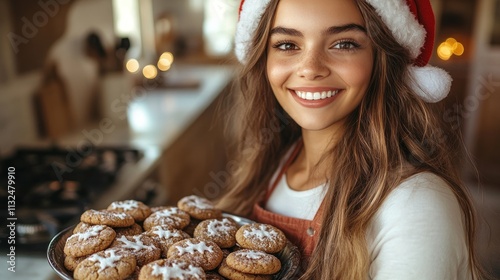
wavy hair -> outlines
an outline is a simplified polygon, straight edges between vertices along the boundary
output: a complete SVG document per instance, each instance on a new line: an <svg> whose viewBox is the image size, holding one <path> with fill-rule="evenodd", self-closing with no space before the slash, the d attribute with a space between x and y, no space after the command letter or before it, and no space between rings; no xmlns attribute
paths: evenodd
<svg viewBox="0 0 500 280"><path fill-rule="evenodd" d="M474 280L486 275L478 262L474 247L475 227L474 209L466 188L461 181L455 162L462 154L451 152L458 141L458 137L453 138L439 116L438 105L427 104L413 93L407 83L407 66L412 63L408 51L398 43L372 7L364 1L356 0L357 4L366 24L367 33L372 42L374 57L374 66L368 91L358 108L348 116L343 136L335 147L322 157L321 163L330 165L329 187L326 193L323 217L319 240L308 267L301 279L367 279L369 267L369 258L366 240L366 231L372 218L391 191L407 178L414 174L425 171L432 172L445 180L455 195L462 210L469 253L469 264L472 269ZM253 48L249 50L247 64L243 65L239 77L239 87L232 107L229 130L233 132L236 152L235 160L238 164L229 181L229 190L218 202L218 207L240 215L250 215L253 205L265 194L269 181L285 153L300 137L300 128L284 111L275 98L266 76L267 42L278 0L273 0L269 5L260 22L252 43Z"/></svg>

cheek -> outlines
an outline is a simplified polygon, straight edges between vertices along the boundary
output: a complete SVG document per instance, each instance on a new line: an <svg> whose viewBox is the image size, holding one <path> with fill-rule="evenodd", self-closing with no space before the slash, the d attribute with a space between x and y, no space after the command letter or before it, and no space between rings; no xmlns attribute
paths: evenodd
<svg viewBox="0 0 500 280"><path fill-rule="evenodd" d="M275 59L269 58L268 63L267 61L266 71L267 77L270 83L273 88L281 86L286 80L289 75L290 71L292 67L284 61L282 61Z"/></svg>

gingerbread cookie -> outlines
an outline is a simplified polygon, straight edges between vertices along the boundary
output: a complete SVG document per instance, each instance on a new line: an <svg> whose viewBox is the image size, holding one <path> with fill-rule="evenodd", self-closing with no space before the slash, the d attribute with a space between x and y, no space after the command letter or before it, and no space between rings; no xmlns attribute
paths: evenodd
<svg viewBox="0 0 500 280"><path fill-rule="evenodd" d="M142 222L151 214L151 210L148 206L141 202L136 200L126 200L124 201L117 201L113 202L108 206L107 210L111 210L119 212L123 212L128 214L132 216L136 222Z"/></svg>
<svg viewBox="0 0 500 280"><path fill-rule="evenodd" d="M227 278L225 278L218 273L214 271L209 271L211 272L206 272L206 280L224 280Z"/></svg>
<svg viewBox="0 0 500 280"><path fill-rule="evenodd" d="M182 229L188 225L190 221L190 217L189 214L183 211L176 207L168 207L168 208L152 213L149 217L144 220L143 227L145 231L149 230L153 227L157 225L168 225L178 229Z"/></svg>
<svg viewBox="0 0 500 280"><path fill-rule="evenodd" d="M116 233L116 237L120 237L124 235L127 236L131 236L141 234L143 231L142 227L139 224L135 223L132 226L126 227L112 228L114 229Z"/></svg>
<svg viewBox="0 0 500 280"><path fill-rule="evenodd" d="M273 255L257 250L244 249L233 252L227 256L226 261L227 265L234 269L244 273L255 274L263 274L268 275L277 273L281 268L281 263L279 259Z"/></svg>
<svg viewBox="0 0 500 280"><path fill-rule="evenodd" d="M241 247L248 249L260 250L269 253L277 253L281 251L286 245L287 240L286 237L282 231L275 227L267 224L254 223L252 224L243 225L237 232L236 235L236 240Z"/></svg>
<svg viewBox="0 0 500 280"><path fill-rule="evenodd" d="M136 261L134 256L128 252L112 249L106 249L106 250L93 254L81 262L76 268L74 272L74 280L87 279L91 280L96 279L124 279L134 272L136 265Z"/></svg>
<svg viewBox="0 0 500 280"><path fill-rule="evenodd" d="M144 233L149 236L156 240L160 247L162 251L162 256L166 257L168 252L169 247L175 243L184 239L191 238L188 234L180 230L174 228L167 225L158 225L160 226L155 226L149 230Z"/></svg>
<svg viewBox="0 0 500 280"><path fill-rule="evenodd" d="M226 259L224 259L220 265L218 269L219 274L228 279L239 280L271 280L273 279L271 275L264 275L252 274L244 273L234 269L227 265Z"/></svg>
<svg viewBox="0 0 500 280"><path fill-rule="evenodd" d="M73 257L68 255L66 255L64 259L64 266L67 270L72 271L74 271L79 263L80 263L88 257L88 256L77 257Z"/></svg>
<svg viewBox="0 0 500 280"><path fill-rule="evenodd" d="M111 228L107 226L103 225L92 225L81 231L73 234L67 239L64 248L64 254L74 257L80 257L92 254L99 251L106 249L113 241L116 235L115 231Z"/></svg>
<svg viewBox="0 0 500 280"><path fill-rule="evenodd" d="M216 208L212 202L205 198L194 195L184 197L178 201L177 206L182 210L188 213L192 217L201 220L222 218L222 211Z"/></svg>
<svg viewBox="0 0 500 280"><path fill-rule="evenodd" d="M107 210L95 210L91 209L86 211L81 215L80 220L86 223L96 225L107 225L111 227L128 227L134 225L135 221L133 217L126 213Z"/></svg>
<svg viewBox="0 0 500 280"><path fill-rule="evenodd" d="M197 266L201 267L205 270L212 270L216 268L220 263L223 257L223 253L221 249L214 242L206 240L201 240L194 238L190 238L182 240L171 245L168 251L167 256L168 258L172 258L185 260L190 262Z"/></svg>
<svg viewBox="0 0 500 280"><path fill-rule="evenodd" d="M219 247L224 248L228 248L233 247L236 243L235 235L238 229L238 226L236 222L229 218L224 218L220 219L210 219L202 221L195 229L193 236L197 238L210 240L216 243Z"/></svg>
<svg viewBox="0 0 500 280"><path fill-rule="evenodd" d="M206 279L205 273L201 267L195 266L187 261L176 259L162 259L150 263L144 266L141 270L139 276L139 280L193 280Z"/></svg>
<svg viewBox="0 0 500 280"><path fill-rule="evenodd" d="M122 249L130 252L136 257L138 266L142 266L152 261L159 259L161 255L161 250L155 240L148 236L143 234L132 236L122 236L118 238L113 242L112 247Z"/></svg>

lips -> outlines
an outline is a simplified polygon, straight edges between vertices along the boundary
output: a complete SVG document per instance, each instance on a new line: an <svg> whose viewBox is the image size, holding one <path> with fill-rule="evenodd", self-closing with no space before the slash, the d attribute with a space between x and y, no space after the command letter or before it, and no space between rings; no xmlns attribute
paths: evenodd
<svg viewBox="0 0 500 280"><path fill-rule="evenodd" d="M316 88L312 89L299 89L289 90L295 100L296 101L303 106L309 108L319 108L324 107L328 105L334 101L341 91L340 89L326 88Z"/></svg>

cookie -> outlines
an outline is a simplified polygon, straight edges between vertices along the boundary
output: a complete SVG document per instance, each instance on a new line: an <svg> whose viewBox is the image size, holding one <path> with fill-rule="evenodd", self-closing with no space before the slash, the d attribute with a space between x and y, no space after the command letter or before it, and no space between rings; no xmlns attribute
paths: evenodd
<svg viewBox="0 0 500 280"><path fill-rule="evenodd" d="M76 268L73 275L75 280L84 279L124 279L133 273L136 267L136 258L129 252L112 249L106 249L106 250L93 254L81 262Z"/></svg>
<svg viewBox="0 0 500 280"><path fill-rule="evenodd" d="M148 236L156 240L160 247L162 251L162 256L166 258L168 251L169 247L175 243L184 239L191 238L188 234L180 230L171 227L167 225L158 225L160 226L155 226L149 230L144 233Z"/></svg>
<svg viewBox="0 0 500 280"><path fill-rule="evenodd" d="M81 231L73 234L67 239L64 248L64 254L74 257L80 257L92 254L105 249L111 245L116 235L115 231L111 228L107 226L103 225L92 225Z"/></svg>
<svg viewBox="0 0 500 280"><path fill-rule="evenodd" d="M206 239L215 242L219 247L224 248L228 248L233 247L236 243L235 235L238 229L238 224L231 219L227 218L223 218L221 219L210 219L202 221L195 229L193 237Z"/></svg>
<svg viewBox="0 0 500 280"><path fill-rule="evenodd" d="M162 259L150 263L141 268L139 276L139 280L185 280L206 279L205 273L201 267L194 266L187 261L175 259Z"/></svg>
<svg viewBox="0 0 500 280"><path fill-rule="evenodd" d="M122 249L130 252L136 257L138 266L142 266L152 261L159 259L161 255L161 250L156 242L150 237L141 233L140 235L130 236L122 236L118 238L113 242L112 247Z"/></svg>
<svg viewBox="0 0 500 280"><path fill-rule="evenodd" d="M81 222L77 224L73 230L73 233L77 233L82 232L89 228L93 224L89 224L84 222Z"/></svg>
<svg viewBox="0 0 500 280"><path fill-rule="evenodd" d="M214 271L209 271L211 272L206 272L206 280L224 280L227 278L225 278L218 273Z"/></svg>
<svg viewBox="0 0 500 280"><path fill-rule="evenodd" d="M188 213L192 217L199 220L212 219L222 218L222 211L216 208L214 203L205 198L198 196L193 195L184 197L178 201L177 206L182 210Z"/></svg>
<svg viewBox="0 0 500 280"><path fill-rule="evenodd" d="M156 206L154 207L150 207L152 213L159 211L164 210L170 207L171 206Z"/></svg>
<svg viewBox="0 0 500 280"><path fill-rule="evenodd" d="M275 227L267 224L254 223L245 225L239 228L236 234L236 240L239 245L244 248L249 249L260 250L269 253L277 253L281 251L286 245L287 240L286 237L282 231Z"/></svg>
<svg viewBox="0 0 500 280"><path fill-rule="evenodd" d="M223 256L223 252L214 242L206 240L201 240L194 238L191 238L182 240L171 245L168 251L167 256L168 258L179 259L185 260L190 262L194 265L202 267L206 271L215 269L219 265L222 260Z"/></svg>
<svg viewBox="0 0 500 280"><path fill-rule="evenodd" d="M64 259L64 266L66 269L70 271L74 271L79 263L86 259L89 256L78 257L74 257L66 255Z"/></svg>
<svg viewBox="0 0 500 280"><path fill-rule="evenodd" d="M125 280L137 280L139 279L139 275L140 273L141 267L137 266L136 267L133 273L126 278Z"/></svg>
<svg viewBox="0 0 500 280"><path fill-rule="evenodd" d="M148 206L141 202L136 200L125 200L123 201L117 201L113 202L108 206L107 210L111 210L119 212L123 212L128 214L132 216L136 222L142 222L151 214L151 210Z"/></svg>
<svg viewBox="0 0 500 280"><path fill-rule="evenodd" d="M281 263L279 259L273 255L266 253L262 251L246 249L242 249L231 253L227 256L226 261L227 265L234 269L244 273L255 274L274 274L278 272L281 268Z"/></svg>
<svg viewBox="0 0 500 280"><path fill-rule="evenodd" d="M135 223L132 226L126 227L112 228L114 229L116 233L116 237L120 237L124 235L127 236L131 236L141 234L143 231L142 227L139 224Z"/></svg>
<svg viewBox="0 0 500 280"><path fill-rule="evenodd" d="M132 226L135 222L134 218L127 213L123 213L106 210L97 210L91 209L86 211L81 215L80 220L86 223L96 225L106 225L112 227L127 227Z"/></svg>
<svg viewBox="0 0 500 280"><path fill-rule="evenodd" d="M218 269L219 274L224 277L228 279L237 280L271 280L273 279L271 275L266 275L250 274L241 272L236 270L232 268L227 265L226 259L224 259L220 265Z"/></svg>
<svg viewBox="0 0 500 280"><path fill-rule="evenodd" d="M190 217L189 214L183 211L176 207L170 207L153 213L147 218L146 218L143 224L143 227L145 231L149 230L153 227L157 225L168 225L174 228L178 229L182 229L188 225L190 221Z"/></svg>

